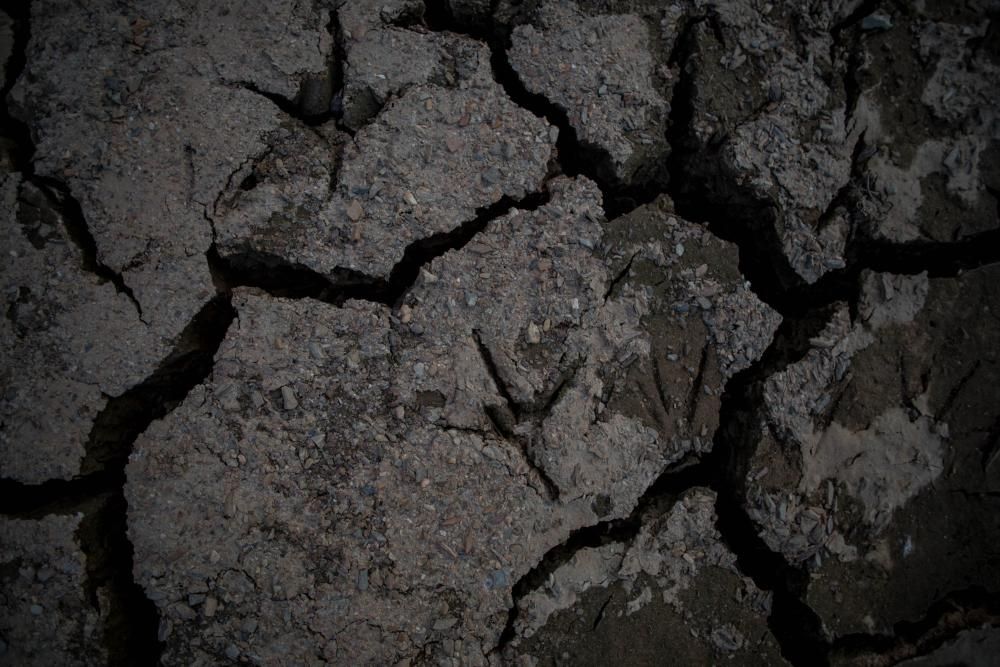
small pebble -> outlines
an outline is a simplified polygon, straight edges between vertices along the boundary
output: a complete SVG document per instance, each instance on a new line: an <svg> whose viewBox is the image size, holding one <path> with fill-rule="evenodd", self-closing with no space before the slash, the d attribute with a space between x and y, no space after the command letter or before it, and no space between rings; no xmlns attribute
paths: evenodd
<svg viewBox="0 0 1000 667"><path fill-rule="evenodd" d="M445 617L447 618L438 619L433 625L433 629L436 631L441 631L449 629L454 626L458 622L456 618L452 617Z"/></svg>
<svg viewBox="0 0 1000 667"><path fill-rule="evenodd" d="M212 596L206 598L203 607L203 612L206 618L213 618L218 608L218 600Z"/></svg>
<svg viewBox="0 0 1000 667"><path fill-rule="evenodd" d="M541 333L538 326L534 322L528 324L527 331L527 339L529 344L539 344L541 341Z"/></svg>
<svg viewBox="0 0 1000 667"><path fill-rule="evenodd" d="M191 608L189 606L182 603L177 603L172 606L173 613L180 619L184 621L189 621L193 620L197 617L197 613Z"/></svg>
<svg viewBox="0 0 1000 667"><path fill-rule="evenodd" d="M509 585L509 579L507 573L503 570L495 570L489 574L486 580L486 588L491 589L503 588Z"/></svg>
<svg viewBox="0 0 1000 667"><path fill-rule="evenodd" d="M684 245L682 243L678 243L675 247L675 252L678 257L680 257L684 255L685 249Z"/></svg>
<svg viewBox="0 0 1000 667"><path fill-rule="evenodd" d="M43 606L36 604L30 605L30 611L32 615L36 616L40 616L43 612Z"/></svg>
<svg viewBox="0 0 1000 667"><path fill-rule="evenodd" d="M893 25L890 17L884 14L878 13L874 13L867 16L862 20L861 26L862 30L868 31L885 30L891 29Z"/></svg>
<svg viewBox="0 0 1000 667"><path fill-rule="evenodd" d="M258 390L254 390L251 394L251 400L255 408L259 408L263 406L266 401L263 396Z"/></svg>
<svg viewBox="0 0 1000 667"><path fill-rule="evenodd" d="M226 657L231 660L235 660L239 657L240 653L239 649L234 645L231 644L226 648L225 653Z"/></svg>
<svg viewBox="0 0 1000 667"><path fill-rule="evenodd" d="M281 393L285 410L293 410L297 408L299 404L294 391L290 386L284 385L286 386L281 387Z"/></svg>
<svg viewBox="0 0 1000 667"><path fill-rule="evenodd" d="M406 190L403 195L403 198L406 203L411 206L417 206L417 201L412 192Z"/></svg>
<svg viewBox="0 0 1000 667"><path fill-rule="evenodd" d="M501 181L502 175L499 169L495 167L490 167L483 172L482 179L487 185L491 185Z"/></svg>
<svg viewBox="0 0 1000 667"><path fill-rule="evenodd" d="M361 219L364 213L363 209L359 201L355 199L351 201L347 208L347 214L350 219L355 222Z"/></svg>

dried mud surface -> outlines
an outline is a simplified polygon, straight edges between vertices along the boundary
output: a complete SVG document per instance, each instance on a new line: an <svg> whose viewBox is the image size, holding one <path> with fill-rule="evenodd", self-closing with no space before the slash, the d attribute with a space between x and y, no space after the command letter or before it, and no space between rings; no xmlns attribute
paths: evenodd
<svg viewBox="0 0 1000 667"><path fill-rule="evenodd" d="M0 665L601 665L605 664L992 665L1000 643L1000 343L1000 7L994 2L603 0L324 0L260 2L31 0L0 10L0 192L4 317L0 324Z"/></svg>

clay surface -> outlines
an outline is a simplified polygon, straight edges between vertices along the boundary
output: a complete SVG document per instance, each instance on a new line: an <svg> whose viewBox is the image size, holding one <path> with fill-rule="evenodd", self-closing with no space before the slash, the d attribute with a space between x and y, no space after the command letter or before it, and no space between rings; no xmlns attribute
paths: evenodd
<svg viewBox="0 0 1000 667"><path fill-rule="evenodd" d="M1000 618L997 557L1000 432L997 283L1000 278L1000 34L996 2L677 0L392 0L32 2L0 11L0 284L0 664L525 666L702 664L883 665L992 664Z"/></svg>

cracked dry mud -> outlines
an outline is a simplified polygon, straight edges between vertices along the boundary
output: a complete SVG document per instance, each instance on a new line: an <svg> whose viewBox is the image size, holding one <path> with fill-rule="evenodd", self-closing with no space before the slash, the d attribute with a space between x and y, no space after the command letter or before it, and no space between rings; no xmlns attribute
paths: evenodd
<svg viewBox="0 0 1000 667"><path fill-rule="evenodd" d="M0 664L523 665L611 664L991 665L1000 649L1000 477L1000 106L1000 7L995 2L528 0L325 0L261 2L29 1L0 12L0 54L4 69L0 143L4 314L0 338Z"/></svg>

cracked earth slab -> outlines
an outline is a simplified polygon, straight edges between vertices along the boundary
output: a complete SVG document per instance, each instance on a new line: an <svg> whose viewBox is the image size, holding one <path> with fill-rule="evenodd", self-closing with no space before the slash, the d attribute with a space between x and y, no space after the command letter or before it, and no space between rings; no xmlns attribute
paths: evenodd
<svg viewBox="0 0 1000 667"><path fill-rule="evenodd" d="M515 2L389 0L352 2L57 4L40 0L0 21L5 100L2 138L5 302L0 470L4 539L0 662L100 664L529 664L658 663L667 651L683 663L934 664L988 653L997 620L994 555L998 423L994 365L996 182L996 24L985 4L839 2L803 9L789 2Z"/></svg>
<svg viewBox="0 0 1000 667"><path fill-rule="evenodd" d="M763 539L793 562L809 561L814 579L808 599L834 634L890 632L894 621L919 615L942 591L962 589L992 577L993 558L974 535L998 529L990 504L997 454L993 434L998 415L992 397L996 368L991 322L997 310L994 265L946 279L871 273L864 276L857 314L839 307L804 359L770 380L765 391L767 427L748 480L750 515L761 525Z"/></svg>
<svg viewBox="0 0 1000 667"><path fill-rule="evenodd" d="M619 658L638 665L669 652L685 664L706 664L723 659L744 663L785 664L765 622L771 598L736 570L734 555L725 547L715 526L714 494L707 489L695 487L683 495L666 513L645 525L632 541L579 550L571 560L553 572L544 586L520 600L519 629L525 640L511 644L526 660L539 648L544 655L560 655L563 662L583 661L589 664ZM586 615L593 605L577 603L584 596L601 602L595 617ZM562 632L585 635L581 641L567 641ZM572 626L588 626L582 632Z"/></svg>

